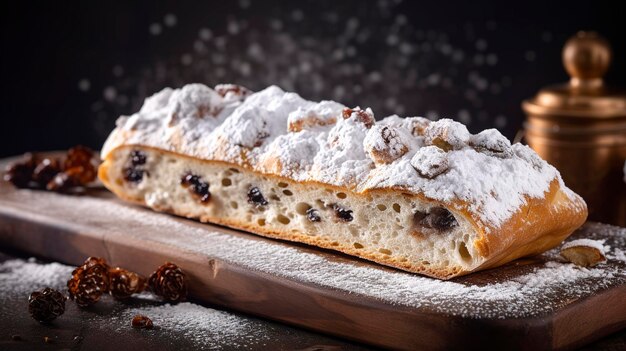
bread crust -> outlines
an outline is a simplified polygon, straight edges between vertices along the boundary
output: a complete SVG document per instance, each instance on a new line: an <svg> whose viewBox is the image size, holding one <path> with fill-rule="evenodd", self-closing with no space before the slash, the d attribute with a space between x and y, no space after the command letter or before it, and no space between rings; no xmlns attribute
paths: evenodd
<svg viewBox="0 0 626 351"><path fill-rule="evenodd" d="M482 259L480 264L470 269L464 269L460 267L441 267L425 266L417 262L404 261L373 251L358 249L320 237L278 230L245 222L236 218L224 218L206 215L199 216L169 208L161 208L151 207L156 210L184 217L197 219L202 222L214 223L272 238L298 242L338 251L389 266L442 279L446 279L501 265L520 257L537 254L556 246L586 220L587 212L586 205L581 198L568 196L558 179L553 180L543 198L526 198L526 202L507 220L496 228L480 221L480 217L472 211L470 205L457 199L449 202L434 201L423 194L395 187L372 189L361 192L351 189L313 181L305 182L296 182L292 179L271 173L262 173L249 166L222 161L197 158L144 145L120 145L108 153L99 169L98 175L103 184L120 198L143 206L150 207L144 200L127 195L122 186L115 183L109 176L116 152L123 149L143 149L158 153L172 155L191 163L217 164L241 169L252 174L290 183L312 184L347 192L366 201L367 195L375 192L411 196L421 201L433 203L449 209L453 209L471 223L478 236L474 244Z"/></svg>

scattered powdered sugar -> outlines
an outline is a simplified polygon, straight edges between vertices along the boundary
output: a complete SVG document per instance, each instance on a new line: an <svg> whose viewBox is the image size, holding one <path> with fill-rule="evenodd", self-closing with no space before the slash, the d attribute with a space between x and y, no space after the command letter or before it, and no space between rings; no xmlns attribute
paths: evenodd
<svg viewBox="0 0 626 351"><path fill-rule="evenodd" d="M626 263L626 253L625 251L618 248L615 248L612 255L608 254L606 255L607 259L609 259L618 260L623 262Z"/></svg>
<svg viewBox="0 0 626 351"><path fill-rule="evenodd" d="M183 302L183 303L152 306L145 306L124 311L119 319L119 328L123 330L130 328L130 322L134 315L139 314L147 316L152 320L155 326L155 332L172 339L182 339L193 344L198 348L210 350L221 350L225 348L234 349L249 348L253 346L260 347L270 340L270 334L266 325L257 320L223 311L207 308L193 303Z"/></svg>
<svg viewBox="0 0 626 351"><path fill-rule="evenodd" d="M312 102L274 86L250 95L222 96L212 89L200 84L191 84L179 89L167 88L147 99L140 111L129 117L121 117L102 149L102 158L118 146L136 144L146 145L205 159L226 161L267 173L282 175L298 181L312 181L345 187L360 192L380 188L399 187L444 203L459 200L470 204L470 211L488 227L497 227L508 219L530 198L543 198L553 180L562 181L556 169L545 162L530 149L517 144L511 147L507 139L494 129L472 136L463 124L446 119L433 122L417 117L403 119L394 115L375 123L370 109L363 110L356 108L346 116L343 105L332 101ZM434 145L446 151L450 171L432 176L421 176L410 163L415 153L424 145ZM582 206L582 200L568 189L564 189L575 205ZM395 136L384 139L383 126L389 126L387 133ZM413 160L428 162L431 158L423 157ZM228 89L236 91L237 86L227 85Z"/></svg>
<svg viewBox="0 0 626 351"><path fill-rule="evenodd" d="M584 297L605 286L608 279L620 276L622 283L626 282L626 273L623 267L619 269L602 267L591 269L581 268L571 264L556 262L549 262L544 266L535 268L529 273L500 282L486 285L472 285L451 281L443 281L368 265L363 265L347 262L335 262L317 254L313 254L299 250L256 243L254 253L243 247L245 239L223 235L219 240L225 247L230 247L231 252L227 254L223 258L252 269L347 292L375 298L392 304L414 307L471 318L512 318L535 315L551 311L557 307L551 302L566 290L569 297ZM196 249L208 249L208 245L215 245L212 239L210 244L195 244ZM596 279L595 284L582 284L589 279Z"/></svg>
<svg viewBox="0 0 626 351"><path fill-rule="evenodd" d="M27 294L33 291L49 287L62 291L66 291L66 285L74 268L57 263L52 263L44 264L38 263L33 259L26 261L19 259L13 259L0 263L0 294L7 295L20 295Z"/></svg>
<svg viewBox="0 0 626 351"><path fill-rule="evenodd" d="M604 246L605 240L580 239L570 241L566 243L562 246L562 250L564 250L572 247L583 246L594 248L596 249L604 255L606 251L610 251L610 246Z"/></svg>

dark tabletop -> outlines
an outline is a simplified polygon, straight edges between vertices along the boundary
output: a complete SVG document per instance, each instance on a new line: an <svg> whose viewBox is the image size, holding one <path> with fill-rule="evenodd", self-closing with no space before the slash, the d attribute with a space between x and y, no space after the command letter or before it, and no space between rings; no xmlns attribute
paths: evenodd
<svg viewBox="0 0 626 351"><path fill-rule="evenodd" d="M136 298L128 302L119 302L106 295L96 305L82 310L71 300L66 301L66 312L49 325L40 324L31 318L27 310L29 292L42 286L34 283L32 288L27 287L34 277L25 277L20 281L15 281L15 273L22 268L25 274L40 266L44 267L47 262L30 260L26 256L0 248L0 302L0 350L33 350L37 349L80 350L206 350L232 350L236 349L267 350L368 350L369 348L331 337L233 312L214 309L210 306L201 306L193 302L171 307L153 298ZM132 329L130 323L135 311L151 311L151 308L164 310L170 308L187 308L190 316L199 316L197 321L179 320L181 315L174 315L170 321L163 321L163 312L153 316L155 327L151 330ZM65 277L45 282L64 292ZM190 322L189 329L181 324Z"/></svg>
<svg viewBox="0 0 626 351"><path fill-rule="evenodd" d="M46 261L30 259L25 255L0 248L0 337L0 350L32 350L39 349L78 350L183 350L187 349L202 350L232 350L237 349L266 350L367 350L371 348L304 330L229 311L221 311L209 306L202 306L193 302L175 306L168 306L153 298L142 296L127 302L119 302L106 295L94 306L84 309L79 308L71 301L66 302L66 313L49 325L44 325L32 320L27 311L28 293L42 287L37 281L43 272L29 273L41 267L45 273ZM626 329L587 346L583 350L626 350ZM156 311L155 328L151 330L136 330L129 325L134 311ZM170 308L188 308L190 316L197 316L198 320L188 319L180 321L180 315L173 312L171 318L162 314ZM45 279L46 284L65 292L66 277L58 277L58 279ZM23 271L23 278L15 274ZM183 323L190 323L188 328Z"/></svg>

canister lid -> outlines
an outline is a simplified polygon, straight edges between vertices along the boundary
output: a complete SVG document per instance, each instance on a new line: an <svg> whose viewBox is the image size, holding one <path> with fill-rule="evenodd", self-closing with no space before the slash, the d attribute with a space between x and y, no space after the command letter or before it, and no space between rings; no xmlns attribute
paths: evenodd
<svg viewBox="0 0 626 351"><path fill-rule="evenodd" d="M570 77L570 82L547 87L543 89L532 99L524 101L522 105L526 113L534 115L554 115L563 117L602 118L626 117L626 91L609 88L604 83L603 77L611 62L611 51L609 43L602 37L594 32L579 32L567 41L563 49L562 57L564 66Z"/></svg>

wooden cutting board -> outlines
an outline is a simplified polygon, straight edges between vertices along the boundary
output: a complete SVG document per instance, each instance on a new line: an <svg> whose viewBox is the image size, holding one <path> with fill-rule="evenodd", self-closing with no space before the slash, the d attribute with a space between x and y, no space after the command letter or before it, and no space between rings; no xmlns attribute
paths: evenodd
<svg viewBox="0 0 626 351"><path fill-rule="evenodd" d="M610 247L608 262L592 269L583 269L559 261L557 249L537 257L516 261L506 266L445 282L403 272L323 249L259 237L254 235L158 213L122 202L104 189L92 189L84 196L65 195L40 191L15 189L8 183L0 181L0 245L78 266L87 256L104 256L110 263L147 275L165 261L176 262L189 275L190 297L196 300L381 347L428 350L479 348L510 349L568 349L580 346L626 327L626 229L589 222L571 237L601 239Z"/></svg>

